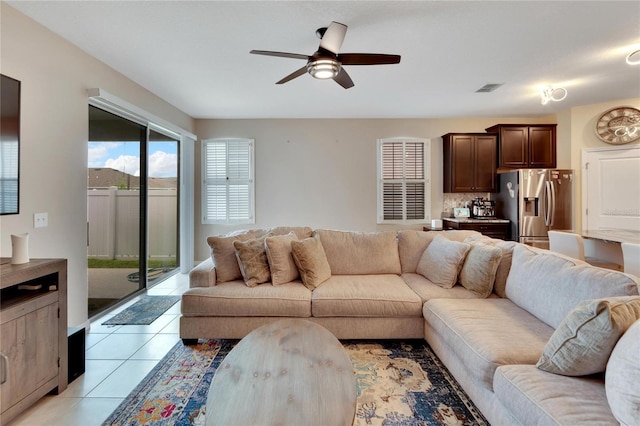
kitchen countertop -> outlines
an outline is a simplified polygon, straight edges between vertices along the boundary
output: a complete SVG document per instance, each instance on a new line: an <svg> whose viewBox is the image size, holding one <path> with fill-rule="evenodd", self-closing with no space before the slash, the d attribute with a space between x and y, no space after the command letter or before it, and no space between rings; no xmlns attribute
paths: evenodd
<svg viewBox="0 0 640 426"><path fill-rule="evenodd" d="M585 238L596 239L606 241L621 243L626 242L631 243L640 244L640 231L635 230L615 229L599 229L597 230L582 230L578 232Z"/></svg>
<svg viewBox="0 0 640 426"><path fill-rule="evenodd" d="M442 218L443 222L445 221L449 221L459 223L510 223L510 221L506 219L487 219L465 218Z"/></svg>

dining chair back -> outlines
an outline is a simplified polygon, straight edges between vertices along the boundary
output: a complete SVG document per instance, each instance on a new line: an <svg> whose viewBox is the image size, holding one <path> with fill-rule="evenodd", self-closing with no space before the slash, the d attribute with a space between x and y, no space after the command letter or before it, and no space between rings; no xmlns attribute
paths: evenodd
<svg viewBox="0 0 640 426"><path fill-rule="evenodd" d="M549 250L560 253L573 258L584 261L594 266L618 271L622 271L622 266L616 263L590 256L585 256L585 245L582 236L576 233L564 231L548 231L549 243Z"/></svg>
<svg viewBox="0 0 640 426"><path fill-rule="evenodd" d="M625 273L629 273L634 275L640 278L640 244L628 243L622 243L621 245L623 254L624 270Z"/></svg>
<svg viewBox="0 0 640 426"><path fill-rule="evenodd" d="M548 231L549 243L549 250L580 260L585 260L583 239L581 235L569 232L557 231Z"/></svg>

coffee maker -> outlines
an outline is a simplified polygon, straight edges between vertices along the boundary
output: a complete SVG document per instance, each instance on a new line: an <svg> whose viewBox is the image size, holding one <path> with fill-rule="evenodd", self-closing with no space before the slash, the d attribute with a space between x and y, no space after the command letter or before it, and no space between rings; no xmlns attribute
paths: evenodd
<svg viewBox="0 0 640 426"><path fill-rule="evenodd" d="M476 197L472 203L472 217L479 219L495 219L495 201L491 200L486 200L481 197Z"/></svg>

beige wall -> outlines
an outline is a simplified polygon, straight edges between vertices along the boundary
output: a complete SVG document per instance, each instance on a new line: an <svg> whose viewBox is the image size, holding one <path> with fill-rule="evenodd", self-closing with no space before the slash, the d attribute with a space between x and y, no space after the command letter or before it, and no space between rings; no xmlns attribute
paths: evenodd
<svg viewBox="0 0 640 426"><path fill-rule="evenodd" d="M597 120L604 112L612 108L622 106L630 106L640 109L640 98L631 98L627 99L583 106L572 108L564 113L558 115L558 120L559 126L568 131L570 139L570 167L576 171L574 206L574 228L580 229L582 225L582 210L583 210L581 193L582 189L582 150L586 148L594 148L611 147L612 145L603 142L597 137L594 129ZM640 144L639 140L633 144Z"/></svg>
<svg viewBox="0 0 640 426"><path fill-rule="evenodd" d="M68 279L69 325L78 325L87 321L86 219L87 210L86 183L88 119L87 88L99 87L191 132L194 121L188 116L94 58L90 56L4 3L0 3L2 45L0 63L2 73L21 81L22 96L21 123L20 214L0 216L0 256L11 257L10 234L29 232L30 236L29 249L31 257L59 257L68 259ZM37 212L49 212L49 227L33 229L33 214Z"/></svg>
<svg viewBox="0 0 640 426"><path fill-rule="evenodd" d="M640 99L630 99L572 108L545 117L450 119L410 119L260 120L196 120L196 134L202 139L221 137L243 137L256 139L256 224L252 227L264 227L280 225L302 225L366 231L392 228L376 224L376 139L385 137L404 136L430 138L432 143L431 157L431 218L438 218L443 208L442 177L442 135L449 132L483 132L485 128L498 123L557 123L557 167L576 169L574 212L574 227L579 229L581 221L581 198L580 161L582 148L606 146L594 133L595 120L607 109L623 105L640 107ZM210 254L206 242L207 236L226 232L236 228L214 225L202 225L200 218L200 145L196 145L195 259L203 259Z"/></svg>
<svg viewBox="0 0 640 426"><path fill-rule="evenodd" d="M223 137L255 138L256 198L256 224L251 227L265 227L281 225L295 225L364 231L390 228L376 224L376 139L397 136L431 138L431 217L439 218L443 208L442 175L442 135L451 132L484 132L485 128L497 123L556 123L555 115L535 118L415 119L305 119L207 120L196 120L196 132L200 139ZM195 259L203 259L210 254L205 237L226 232L235 228L216 225L201 225L200 179L196 178ZM558 138L558 145L562 147L565 163L569 163L567 151L570 142L565 133L564 139ZM200 176L200 144L196 148L196 177Z"/></svg>

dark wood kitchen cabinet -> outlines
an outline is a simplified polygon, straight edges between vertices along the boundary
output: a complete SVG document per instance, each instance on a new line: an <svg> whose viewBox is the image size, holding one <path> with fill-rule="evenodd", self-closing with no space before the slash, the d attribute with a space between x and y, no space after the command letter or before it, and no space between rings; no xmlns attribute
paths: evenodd
<svg viewBox="0 0 640 426"><path fill-rule="evenodd" d="M497 192L497 170L496 166L497 146L497 135L485 133L450 133L443 136L444 180L444 193L484 192Z"/></svg>
<svg viewBox="0 0 640 426"><path fill-rule="evenodd" d="M478 220L480 219L457 220L443 219L443 230L473 230L482 233L483 235L502 240L507 240L509 236L509 220Z"/></svg>
<svg viewBox="0 0 640 426"><path fill-rule="evenodd" d="M498 168L556 168L556 124L541 124L537 125L517 124L499 124L485 129L489 132L498 134Z"/></svg>

